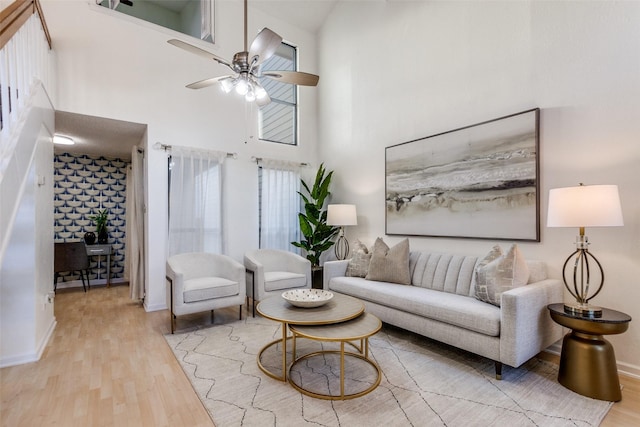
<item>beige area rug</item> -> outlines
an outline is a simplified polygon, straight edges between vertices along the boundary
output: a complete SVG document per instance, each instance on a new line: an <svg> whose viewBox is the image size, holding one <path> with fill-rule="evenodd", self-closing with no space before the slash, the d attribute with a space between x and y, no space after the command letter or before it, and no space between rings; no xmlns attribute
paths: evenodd
<svg viewBox="0 0 640 427"><path fill-rule="evenodd" d="M236 426L379 426L597 426L611 407L611 403L587 398L572 392L557 383L557 365L534 358L518 369L504 366L502 381L496 381L492 361L395 328L386 326L370 340L371 357L378 363L383 373L380 385L369 394L355 399L330 401L305 396L286 383L268 377L256 365L256 356L264 345L281 337L280 324L258 317L165 337L217 427ZM317 356L295 364L291 377L306 388L339 395L339 361L333 356ZM355 358L346 358L345 387L347 393L366 389L376 377L374 369ZM281 369L281 352L274 346L263 355L263 364L278 374ZM308 340L298 340L298 354L318 349L319 344Z"/></svg>

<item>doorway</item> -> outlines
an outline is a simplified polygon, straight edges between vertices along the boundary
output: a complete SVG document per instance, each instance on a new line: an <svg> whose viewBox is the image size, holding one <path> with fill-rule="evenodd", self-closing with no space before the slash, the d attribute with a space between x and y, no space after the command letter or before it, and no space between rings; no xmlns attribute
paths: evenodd
<svg viewBox="0 0 640 427"><path fill-rule="evenodd" d="M73 140L73 145L54 145L54 242L86 241L90 247L100 242L108 248L109 256L99 255L90 257L89 281L93 285L129 283L132 299L144 300L144 164L143 160L146 143L147 125L61 111L55 111L55 133ZM81 286L79 272L64 272L57 288ZM100 213L106 217L107 232L106 241L99 242L90 237L97 236L96 223Z"/></svg>

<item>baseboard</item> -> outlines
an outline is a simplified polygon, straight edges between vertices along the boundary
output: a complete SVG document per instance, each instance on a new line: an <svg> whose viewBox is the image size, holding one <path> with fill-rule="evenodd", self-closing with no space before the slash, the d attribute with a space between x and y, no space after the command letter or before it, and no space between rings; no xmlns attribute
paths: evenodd
<svg viewBox="0 0 640 427"><path fill-rule="evenodd" d="M37 348L36 355L37 353L37 359L38 361L41 357L57 325L57 321L55 317L53 317L48 329L45 335L39 344Z"/></svg>
<svg viewBox="0 0 640 427"><path fill-rule="evenodd" d="M619 374L631 377L638 379L640 379L640 366L630 364L622 362L618 362L617 365Z"/></svg>
<svg viewBox="0 0 640 427"><path fill-rule="evenodd" d="M78 287L82 288L83 285L81 280L76 280L72 281L64 282L59 282L56 287L58 289L74 288ZM106 279L92 279L91 282L91 286L106 286ZM116 284L128 282L128 280L121 278L115 278L110 280L110 284Z"/></svg>
<svg viewBox="0 0 640 427"><path fill-rule="evenodd" d="M8 357L0 359L0 368L2 368L36 362L40 359L55 329L57 322L54 317L45 335L37 347L36 352L32 353L29 353L17 356Z"/></svg>
<svg viewBox="0 0 640 427"><path fill-rule="evenodd" d="M144 307L147 312L159 311L168 309L168 306L165 304L160 304L148 305L145 301Z"/></svg>

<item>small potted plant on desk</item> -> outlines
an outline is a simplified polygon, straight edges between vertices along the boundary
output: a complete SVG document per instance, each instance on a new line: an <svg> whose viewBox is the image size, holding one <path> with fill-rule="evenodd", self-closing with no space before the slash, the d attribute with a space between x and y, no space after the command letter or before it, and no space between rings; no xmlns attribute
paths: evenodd
<svg viewBox="0 0 640 427"><path fill-rule="evenodd" d="M299 191L298 193L304 203L304 213L298 213L300 230L304 238L299 242L291 242L293 245L306 251L306 258L312 263L312 287L321 289L323 286L323 279L322 268L320 265L320 257L323 252L331 248L334 243L331 239L338 233L339 229L326 224L327 218L327 212L324 206L326 198L330 195L329 188L331 181L333 171L328 172L325 177L326 171L322 163L317 172L313 186L311 190L304 180L300 180L308 196Z"/></svg>
<svg viewBox="0 0 640 427"><path fill-rule="evenodd" d="M108 222L108 209L98 210L98 214L89 217L89 219L93 221L96 226L96 230L98 238L98 244L104 244L108 243L107 220Z"/></svg>

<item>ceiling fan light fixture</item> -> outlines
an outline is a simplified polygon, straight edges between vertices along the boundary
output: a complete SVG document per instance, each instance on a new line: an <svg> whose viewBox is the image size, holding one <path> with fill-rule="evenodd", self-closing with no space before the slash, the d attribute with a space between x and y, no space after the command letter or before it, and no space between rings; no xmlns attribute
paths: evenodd
<svg viewBox="0 0 640 427"><path fill-rule="evenodd" d="M221 81L221 87L224 93L230 93L233 88L234 88L235 84L235 79L229 78L228 78Z"/></svg>
<svg viewBox="0 0 640 427"><path fill-rule="evenodd" d="M53 138L53 142L54 144L63 145L74 145L75 141L71 138L70 137L57 134L54 134Z"/></svg>
<svg viewBox="0 0 640 427"><path fill-rule="evenodd" d="M235 89L236 87L236 92L241 95L246 95L249 90L249 86L246 80L242 79L240 79L237 83Z"/></svg>
<svg viewBox="0 0 640 427"><path fill-rule="evenodd" d="M257 99L262 99L266 97L267 95L267 93L265 89L261 86L257 86L255 89L255 95Z"/></svg>
<svg viewBox="0 0 640 427"><path fill-rule="evenodd" d="M253 90L249 90L245 96L245 100L248 102L252 102L255 101L256 97L256 95Z"/></svg>

